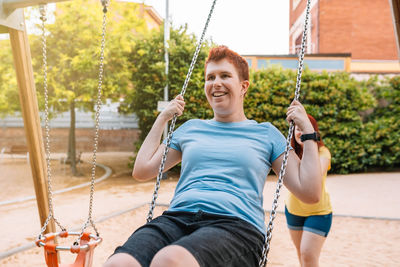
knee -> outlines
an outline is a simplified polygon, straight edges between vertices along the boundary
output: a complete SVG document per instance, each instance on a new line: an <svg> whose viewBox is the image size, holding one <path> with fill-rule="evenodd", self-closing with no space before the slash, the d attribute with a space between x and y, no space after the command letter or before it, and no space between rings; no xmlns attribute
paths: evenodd
<svg viewBox="0 0 400 267"><path fill-rule="evenodd" d="M160 250L154 257L151 263L150 267L174 267L179 266L180 262L179 261L179 255L172 250L164 251L166 250Z"/></svg>
<svg viewBox="0 0 400 267"><path fill-rule="evenodd" d="M302 266L317 266L314 264L316 264L318 260L318 256L316 255L315 254L313 250L309 249L301 249L300 254L301 258Z"/></svg>
<svg viewBox="0 0 400 267"><path fill-rule="evenodd" d="M108 259L104 264L103 267L141 267L141 266L137 260L130 255L125 253L117 253L119 254L115 254Z"/></svg>
<svg viewBox="0 0 400 267"><path fill-rule="evenodd" d="M197 262L193 256L187 251L183 248L179 246L168 246L162 249L154 256L152 261L150 267L178 267L199 266Z"/></svg>
<svg viewBox="0 0 400 267"><path fill-rule="evenodd" d="M119 265L116 263L116 262L109 259L103 264L103 266L101 267L115 267Z"/></svg>

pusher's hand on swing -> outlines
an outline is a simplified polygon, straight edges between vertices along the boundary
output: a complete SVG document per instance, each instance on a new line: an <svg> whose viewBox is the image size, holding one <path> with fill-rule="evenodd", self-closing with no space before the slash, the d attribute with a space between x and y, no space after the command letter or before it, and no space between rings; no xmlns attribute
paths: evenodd
<svg viewBox="0 0 400 267"><path fill-rule="evenodd" d="M295 100L293 100L286 113L287 117L286 120L290 123L292 120L294 123L302 133L306 134L313 133L314 131L313 127L310 121L307 116L307 113L304 107L299 101Z"/></svg>

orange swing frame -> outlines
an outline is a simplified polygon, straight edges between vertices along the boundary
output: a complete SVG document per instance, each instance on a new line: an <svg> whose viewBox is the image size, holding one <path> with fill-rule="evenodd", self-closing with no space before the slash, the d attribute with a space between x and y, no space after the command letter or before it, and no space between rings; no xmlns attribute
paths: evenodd
<svg viewBox="0 0 400 267"><path fill-rule="evenodd" d="M74 232L62 231L57 233L49 233L40 238L36 240L36 245L39 247L44 247L45 259L47 267L84 267L91 266L93 261L93 253L96 246L102 242L102 238L98 236L93 235L87 232L83 233L80 239L80 244L75 244L69 247L58 246L58 245L55 241L57 237L66 238L71 235L80 235L80 233ZM58 257L57 252L63 250L68 250L72 253L76 253L77 255L74 263L70 264L60 264L58 261Z"/></svg>

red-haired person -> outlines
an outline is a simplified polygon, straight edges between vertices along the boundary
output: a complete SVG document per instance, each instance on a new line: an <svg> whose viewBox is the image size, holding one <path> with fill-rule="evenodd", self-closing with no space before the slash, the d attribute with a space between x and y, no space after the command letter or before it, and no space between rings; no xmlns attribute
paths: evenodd
<svg viewBox="0 0 400 267"><path fill-rule="evenodd" d="M106 267L118 266L169 267L211 266L238 267L258 266L264 244L265 228L263 204L263 190L266 178L271 168L277 173L281 165L286 144L284 136L269 122L259 123L253 120L248 120L244 112L243 101L249 86L249 72L247 60L225 46L219 46L211 49L205 65L205 95L214 113L214 118L206 120L193 119L186 122L174 131L169 152L165 165L165 171L181 162L181 171L178 183L168 209L160 216L136 230L122 246L118 247L105 264ZM291 149L284 181L287 188L304 202L313 203L318 202L321 190L321 181L317 142L308 141L304 144L302 161ZM158 116L138 152L133 171L133 177L141 182L157 177L159 166L166 142L160 142L166 123L173 118L174 114L181 115L184 109L185 103L182 96L177 96ZM288 109L287 120L294 122L303 133L314 133L313 128L302 105L295 100Z"/></svg>
<svg viewBox="0 0 400 267"><path fill-rule="evenodd" d="M317 141L321 171L320 175L322 178L322 191L319 203L311 204L305 203L290 192L286 201L285 212L287 223L292 240L296 248L298 256L301 266L306 267L313 266L319 266L319 258L322 247L331 227L332 221L332 211L330 197L325 187L327 172L331 166L331 155L328 149L324 144L319 134L319 130L317 122L309 113L308 117L317 135L319 140ZM304 158L304 136L302 131L296 125L294 134L291 141L291 145L300 159Z"/></svg>

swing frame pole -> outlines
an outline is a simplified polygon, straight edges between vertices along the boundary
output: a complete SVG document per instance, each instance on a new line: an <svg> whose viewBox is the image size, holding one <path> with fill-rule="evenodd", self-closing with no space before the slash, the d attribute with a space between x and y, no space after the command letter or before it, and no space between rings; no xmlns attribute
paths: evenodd
<svg viewBox="0 0 400 267"><path fill-rule="evenodd" d="M46 165L44 148L43 143L43 139L40 122L36 92L34 81L30 50L26 32L9 28L9 32L18 86L21 109L22 114L27 145L29 153L29 158L34 185L37 204L41 225L45 222L49 214L48 204L49 200L47 195L46 178L47 169ZM49 225L49 231L53 232L56 230L54 222Z"/></svg>
<svg viewBox="0 0 400 267"><path fill-rule="evenodd" d="M49 201L47 189L47 174L46 157L44 149L42 130L40 120L38 104L32 66L30 48L28 38L26 31L25 20L22 9L18 8L26 7L38 4L43 4L57 2L62 0L30 0L26 1L18 0L0 0L1 13L0 26L8 30L12 51L14 64L19 92L19 96L27 145L28 149L32 176L34 184L36 199L41 225L43 225L49 215ZM45 232L56 232L55 223L50 221ZM15 13L22 14L19 16L13 17Z"/></svg>

